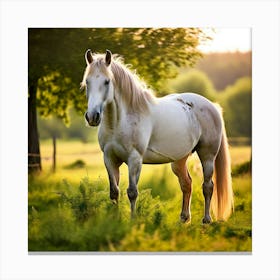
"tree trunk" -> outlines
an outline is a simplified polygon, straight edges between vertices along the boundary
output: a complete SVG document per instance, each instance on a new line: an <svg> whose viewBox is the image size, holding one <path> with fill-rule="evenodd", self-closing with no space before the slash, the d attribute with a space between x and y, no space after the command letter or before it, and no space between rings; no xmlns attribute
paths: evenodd
<svg viewBox="0 0 280 280"><path fill-rule="evenodd" d="M39 142L39 137L37 123L37 114L36 101L37 81L30 82L29 80L28 90L29 88L28 107L28 173L32 173L36 172L41 171L41 160Z"/></svg>

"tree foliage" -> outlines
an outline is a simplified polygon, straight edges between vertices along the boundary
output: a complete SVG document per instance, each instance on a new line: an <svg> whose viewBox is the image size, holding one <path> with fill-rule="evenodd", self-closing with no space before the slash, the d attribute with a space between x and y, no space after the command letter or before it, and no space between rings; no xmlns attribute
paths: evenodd
<svg viewBox="0 0 280 280"><path fill-rule="evenodd" d="M174 66L184 66L194 64L201 54L197 49L200 40L204 40L207 38L200 29L194 28L185 29L180 27L175 29L169 28L91 28L76 29L74 28L35 29L31 28L29 32L29 84L38 81L37 105L41 115L46 116L53 114L67 121L67 107L72 106L79 111L83 111L85 106L85 100L84 95L79 92L79 86L85 66L84 55L86 49L90 48L95 52L103 52L107 49L124 57L126 63L131 65L148 84L156 90L160 90L165 80L176 75L176 71Z"/></svg>

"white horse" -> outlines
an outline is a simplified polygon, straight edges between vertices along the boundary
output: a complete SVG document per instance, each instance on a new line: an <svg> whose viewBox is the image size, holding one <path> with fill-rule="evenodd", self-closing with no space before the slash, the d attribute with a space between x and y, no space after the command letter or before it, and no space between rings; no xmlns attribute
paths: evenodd
<svg viewBox="0 0 280 280"><path fill-rule="evenodd" d="M93 53L87 49L85 56L87 65L81 86L86 88L86 94L88 102L88 107L85 118L89 126L99 126L98 137L99 143L104 155L104 161L108 174L110 185L110 199L117 201L119 194L119 167L124 161L127 165L129 172L129 184L127 193L131 206L131 212L133 217L138 192L137 186L141 170L142 164L156 164L171 163L172 170L178 178L183 195L181 218L183 222L190 220L191 180L186 163L189 156L196 150L202 164L204 180L203 185L203 193L205 200L205 207L203 223L210 223L210 201L215 219L226 220L230 215L233 209L233 194L231 180L230 158L226 134L221 111L218 107L202 96L192 93L173 94L160 98L156 98L143 82L122 63L121 59L113 55L107 50L105 55ZM215 169L215 183L211 180Z"/></svg>

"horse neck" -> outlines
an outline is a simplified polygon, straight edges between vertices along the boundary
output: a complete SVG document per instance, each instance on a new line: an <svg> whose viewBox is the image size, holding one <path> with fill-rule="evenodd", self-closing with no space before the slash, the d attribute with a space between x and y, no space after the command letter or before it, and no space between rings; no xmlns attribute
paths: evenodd
<svg viewBox="0 0 280 280"><path fill-rule="evenodd" d="M120 110L119 104L120 100L118 100L118 97L115 92L114 95L114 99L109 103L107 103L104 109L104 114L103 119L104 124L108 129L112 130L118 125L120 118L121 111Z"/></svg>

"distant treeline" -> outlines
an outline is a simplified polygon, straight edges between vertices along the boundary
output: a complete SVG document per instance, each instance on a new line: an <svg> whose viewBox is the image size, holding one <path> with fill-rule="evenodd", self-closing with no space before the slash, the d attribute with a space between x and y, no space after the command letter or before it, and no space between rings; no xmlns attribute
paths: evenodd
<svg viewBox="0 0 280 280"><path fill-rule="evenodd" d="M242 77L252 77L252 52L244 52L246 53L238 52L228 52L226 53L211 53L204 55L203 59L199 60L195 68L204 72L208 75L217 91L224 90L227 86L232 84L238 79Z"/></svg>

